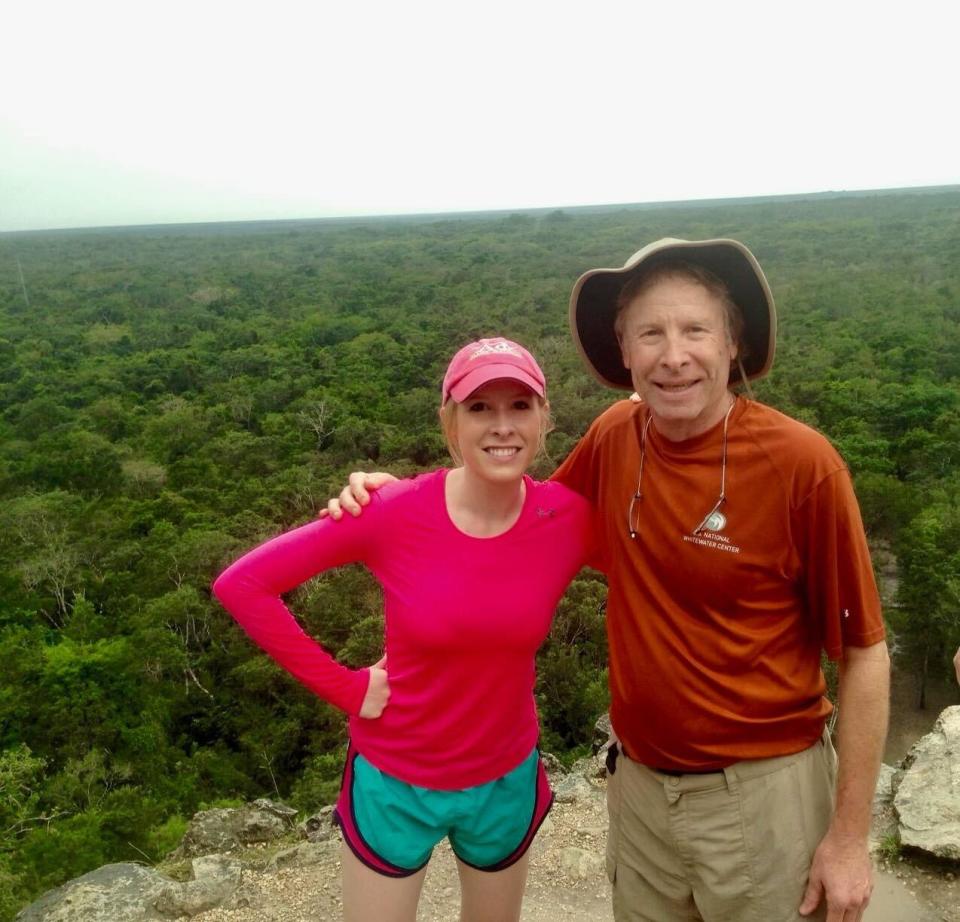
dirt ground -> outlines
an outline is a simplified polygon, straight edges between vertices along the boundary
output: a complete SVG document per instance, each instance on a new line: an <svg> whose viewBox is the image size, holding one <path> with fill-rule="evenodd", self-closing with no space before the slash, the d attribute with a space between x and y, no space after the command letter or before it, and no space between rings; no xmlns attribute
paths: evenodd
<svg viewBox="0 0 960 922"><path fill-rule="evenodd" d="M916 706L918 691L916 677L904 669L895 667L892 674L890 723L883 762L895 766L903 759L915 741L931 731L935 720L946 707L960 704L960 688L956 683L943 680L929 683L926 691L927 709L919 710Z"/></svg>
<svg viewBox="0 0 960 922"><path fill-rule="evenodd" d="M563 919L584 922L612 922L610 889L602 863L606 832L606 809L602 790L593 796L570 805L556 804L542 828L531 851L531 870L522 913L522 922L556 922ZM339 874L339 840L336 836L319 848L317 864L269 873L244 872L244 884L251 906L235 910L215 909L194 916L195 922L331 922L341 918ZM420 903L418 922L454 922L459 916L459 889L455 861L445 842L436 848L429 866Z"/></svg>
<svg viewBox="0 0 960 922"><path fill-rule="evenodd" d="M610 887L602 864L606 831L606 812L603 793L573 804L556 804L532 849L530 876L521 916L522 922L612 922ZM215 909L195 917L196 922L332 922L342 917L339 881L339 844L336 836L319 848L317 864L269 873L246 872L244 885L250 900L249 908L231 910ZM878 867L875 893L864 922L960 922L960 883L946 870L901 863ZM455 922L459 911L459 891L455 863L447 845L437 847L428 869L418 915L419 922Z"/></svg>
<svg viewBox="0 0 960 922"><path fill-rule="evenodd" d="M522 914L522 922L612 922L610 889L602 863L607 823L603 792L572 804L556 804L532 848L530 876ZM244 887L251 903L247 908L232 910L217 909L195 916L196 922L329 922L341 918L338 839L334 837L315 851L312 865L265 873L246 871ZM866 922L960 922L960 868L907 856L903 860L878 858L875 894L864 918ZM922 712L915 709L916 691L913 676L901 671L894 674L890 731L884 762L896 766L918 738L928 733L943 707L960 703L960 688L944 682L928 688L928 709ZM419 922L449 922L458 918L459 892L455 863L448 846L437 848L428 870L418 916Z"/></svg>

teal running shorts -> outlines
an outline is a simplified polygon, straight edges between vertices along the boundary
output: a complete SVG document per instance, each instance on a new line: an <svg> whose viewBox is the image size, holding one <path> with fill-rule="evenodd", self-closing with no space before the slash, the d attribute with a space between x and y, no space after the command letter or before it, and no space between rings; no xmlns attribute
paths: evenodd
<svg viewBox="0 0 960 922"><path fill-rule="evenodd" d="M361 862L385 876L399 877L413 875L428 863L434 845L447 836L457 857L466 864L483 871L500 871L522 858L552 805L553 797L537 748L513 770L491 782L461 790L436 790L409 784L378 770L351 746L348 753L340 795L334 813L334 821L340 826L346 843Z"/></svg>

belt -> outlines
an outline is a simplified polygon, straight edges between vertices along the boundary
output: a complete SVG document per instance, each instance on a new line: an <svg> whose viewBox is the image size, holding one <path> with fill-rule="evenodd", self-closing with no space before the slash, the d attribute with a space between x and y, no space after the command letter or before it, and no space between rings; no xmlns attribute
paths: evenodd
<svg viewBox="0 0 960 922"><path fill-rule="evenodd" d="M687 775L698 775L719 774L723 774L723 768L710 769L706 770L676 770L651 766L647 766L651 771L673 777L681 777Z"/></svg>
<svg viewBox="0 0 960 922"><path fill-rule="evenodd" d="M818 743L828 751L834 764L836 760L828 729L825 725L820 739L805 749L786 755L739 761L720 769L684 771L650 766L640 763L647 770L673 778L693 777L722 774L728 785L735 785L737 780L747 780L771 773L812 750ZM607 751L607 766L610 774L614 774L618 754L622 751L622 745L612 746ZM630 755L624 754L628 760Z"/></svg>
<svg viewBox="0 0 960 922"><path fill-rule="evenodd" d="M719 774L723 773L723 768L704 770L677 770L644 765L645 767L654 772L672 777L681 777L685 775L700 775ZM616 770L616 762L618 754L622 751L622 744L614 744L607 749L606 756L606 766L609 773L614 774Z"/></svg>

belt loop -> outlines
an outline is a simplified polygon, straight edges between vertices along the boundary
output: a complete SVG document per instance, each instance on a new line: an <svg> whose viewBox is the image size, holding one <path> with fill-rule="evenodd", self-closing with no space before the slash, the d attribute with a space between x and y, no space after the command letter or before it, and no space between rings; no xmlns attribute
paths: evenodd
<svg viewBox="0 0 960 922"><path fill-rule="evenodd" d="M679 790L679 777L663 778L663 787L667 803L672 806L680 800L683 792Z"/></svg>
<svg viewBox="0 0 960 922"><path fill-rule="evenodd" d="M725 767L722 769L728 789L728 792L731 796L737 794L739 782L736 771L736 764Z"/></svg>

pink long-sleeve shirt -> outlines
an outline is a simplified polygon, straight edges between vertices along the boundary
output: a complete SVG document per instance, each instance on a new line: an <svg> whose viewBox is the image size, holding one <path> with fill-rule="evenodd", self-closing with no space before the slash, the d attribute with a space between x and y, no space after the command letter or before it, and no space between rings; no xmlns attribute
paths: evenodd
<svg viewBox="0 0 960 922"><path fill-rule="evenodd" d="M510 530L494 538L477 538L461 533L448 516L444 493L445 469L379 489L360 517L316 521L266 542L230 566L214 583L214 593L256 643L316 694L350 714L350 732L354 745L375 767L409 783L436 789L459 789L485 783L510 771L527 756L538 740L538 724L534 700L535 652L547 635L555 609L566 587L590 554L590 507L584 499L558 483L526 480L526 497L520 517ZM343 667L302 630L279 596L324 570L352 562L364 563L383 586L385 598L385 644L391 699L380 718L364 719L357 716L367 689L369 672Z"/></svg>

